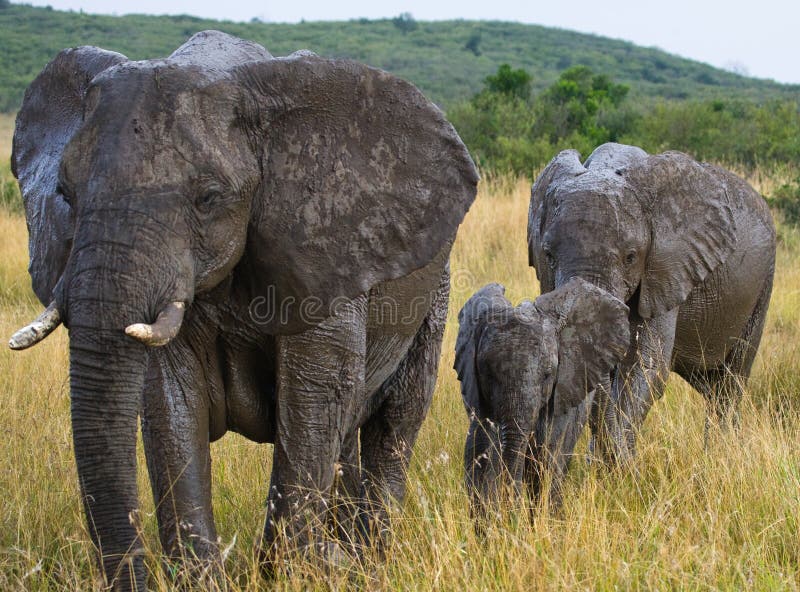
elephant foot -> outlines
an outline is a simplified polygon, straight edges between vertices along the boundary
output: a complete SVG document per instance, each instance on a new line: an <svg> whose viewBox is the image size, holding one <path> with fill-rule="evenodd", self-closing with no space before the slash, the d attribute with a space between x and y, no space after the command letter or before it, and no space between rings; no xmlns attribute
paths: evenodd
<svg viewBox="0 0 800 592"><path fill-rule="evenodd" d="M218 554L211 556L200 556L194 551L188 550L178 557L174 557L164 561L162 567L169 581L170 589L181 590L208 590L214 592L227 590L227 580L222 559Z"/></svg>
<svg viewBox="0 0 800 592"><path fill-rule="evenodd" d="M328 540L319 540L299 547L279 546L274 543L268 547L263 546L259 543L256 549L256 556L262 575L265 579L272 580L279 576L286 577L303 577L316 578L323 572L328 578L347 577L356 577L363 572L361 554L348 550L347 546L338 541Z"/></svg>
<svg viewBox="0 0 800 592"><path fill-rule="evenodd" d="M594 464L611 469L631 467L634 465L635 453L635 449L633 445L628 443L616 445L603 439L593 436L590 439L587 456L587 462L590 466Z"/></svg>

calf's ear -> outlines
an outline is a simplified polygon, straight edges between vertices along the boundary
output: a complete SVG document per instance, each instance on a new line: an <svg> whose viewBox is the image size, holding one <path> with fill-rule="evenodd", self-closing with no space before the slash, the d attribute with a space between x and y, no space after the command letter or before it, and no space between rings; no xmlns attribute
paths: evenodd
<svg viewBox="0 0 800 592"><path fill-rule="evenodd" d="M468 413L475 413L481 417L486 417L486 409L480 389L477 367L478 362L477 358L478 346L480 339L487 324L495 314L509 309L510 305L504 294L505 289L502 285L494 283L485 286L473 295L464 305L458 315L459 323L459 330L456 342L454 367L461 385L461 391L465 407Z"/></svg>

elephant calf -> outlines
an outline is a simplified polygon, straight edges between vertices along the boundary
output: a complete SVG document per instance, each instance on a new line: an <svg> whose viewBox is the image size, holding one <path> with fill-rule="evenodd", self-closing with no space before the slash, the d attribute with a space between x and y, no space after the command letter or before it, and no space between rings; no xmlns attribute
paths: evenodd
<svg viewBox="0 0 800 592"><path fill-rule="evenodd" d="M574 279L555 291L513 307L504 295L504 286L490 283L472 296L460 311L455 363L465 406L471 420L465 447L465 478L472 500L473 515L479 515L484 503L496 497L505 475L507 484L519 490L524 482L535 496L541 494L542 468L553 472L549 501L554 509L560 505L560 486L577 439L588 415L595 385L622 359L629 342L628 307L609 293L581 279Z"/></svg>

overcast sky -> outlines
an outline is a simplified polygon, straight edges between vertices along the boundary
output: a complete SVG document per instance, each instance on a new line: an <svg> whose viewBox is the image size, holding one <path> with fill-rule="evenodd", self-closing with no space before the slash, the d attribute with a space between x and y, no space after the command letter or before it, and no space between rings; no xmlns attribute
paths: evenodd
<svg viewBox="0 0 800 592"><path fill-rule="evenodd" d="M656 46L669 52L749 75L800 84L800 67L797 57L800 52L800 0L661 0L656 2L645 0L547 0L483 0L479 2L466 0L314 0L271 2L260 0L84 0L24 0L35 5L50 5L57 9L109 14L145 13L152 14L185 14L218 19L248 21L254 17L271 22L296 22L300 20L345 20L362 17L374 18L391 17L408 11L418 20L466 19L501 20L540 24L628 40L643 46Z"/></svg>

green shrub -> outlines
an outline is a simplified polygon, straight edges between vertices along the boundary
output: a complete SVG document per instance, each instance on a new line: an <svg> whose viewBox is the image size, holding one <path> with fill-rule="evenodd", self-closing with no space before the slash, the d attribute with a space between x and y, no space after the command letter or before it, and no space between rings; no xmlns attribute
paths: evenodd
<svg viewBox="0 0 800 592"><path fill-rule="evenodd" d="M2 163L0 166L0 209L17 214L23 214L23 205L17 182L11 173L9 163Z"/></svg>
<svg viewBox="0 0 800 592"><path fill-rule="evenodd" d="M800 176L792 182L779 186L771 195L766 198L770 207L780 212L784 223L790 224L795 226L800 225Z"/></svg>
<svg viewBox="0 0 800 592"><path fill-rule="evenodd" d="M602 143L616 140L630 130L638 120L638 114L624 103L629 87L615 83L606 75L597 75L587 66L577 66L566 69L555 83L537 96L532 96L532 76L523 69L513 69L509 64L502 64L495 74L484 78L484 88L467 102L458 105L447 113L481 169L497 172L511 172L532 177L533 172L549 161L559 149L574 148L586 154Z"/></svg>

